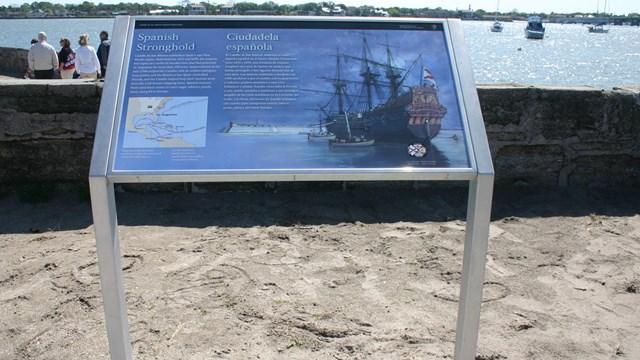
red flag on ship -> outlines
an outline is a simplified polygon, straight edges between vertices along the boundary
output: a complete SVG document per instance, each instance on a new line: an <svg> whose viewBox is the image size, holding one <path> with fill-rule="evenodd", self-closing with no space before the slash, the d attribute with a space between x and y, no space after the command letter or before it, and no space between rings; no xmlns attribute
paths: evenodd
<svg viewBox="0 0 640 360"><path fill-rule="evenodd" d="M433 75L428 68L424 67L423 66L422 73L422 81L425 85L427 82L431 82L432 84L432 86L436 86L436 83L434 78Z"/></svg>

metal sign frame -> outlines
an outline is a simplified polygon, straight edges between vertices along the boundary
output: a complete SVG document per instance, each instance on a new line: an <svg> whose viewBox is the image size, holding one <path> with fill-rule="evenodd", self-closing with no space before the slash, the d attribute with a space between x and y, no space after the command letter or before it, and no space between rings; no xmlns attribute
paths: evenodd
<svg viewBox="0 0 640 360"><path fill-rule="evenodd" d="M466 234L464 248L461 287L457 321L454 359L474 359L477 345L493 189L494 171L471 66L459 20L444 20L305 17L132 17L116 17L109 63L109 70L103 91L92 157L89 179L98 258L110 354L112 359L132 359L132 351L126 307L114 188L115 183L202 182L248 181L337 181L398 180L431 181L456 180L469 181ZM350 22L356 24L385 23L412 26L416 24L439 24L446 35L451 70L453 74L470 166L462 168L336 168L222 169L177 170L168 168L151 171L126 170L114 171L114 154L121 146L118 141L120 124L122 119L135 23L139 21L174 22L196 21L235 21L250 25L252 21L269 23L282 22L310 23L325 22Z"/></svg>

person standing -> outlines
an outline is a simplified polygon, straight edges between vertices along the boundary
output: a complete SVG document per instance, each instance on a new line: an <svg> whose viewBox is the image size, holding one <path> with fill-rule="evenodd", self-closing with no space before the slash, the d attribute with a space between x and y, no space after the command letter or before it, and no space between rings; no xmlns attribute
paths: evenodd
<svg viewBox="0 0 640 360"><path fill-rule="evenodd" d="M24 76L25 79L30 79L35 78L35 74L34 76L33 71L30 67L28 62L27 65ZM39 41L35 38L34 37L31 41L31 47Z"/></svg>
<svg viewBox="0 0 640 360"><path fill-rule="evenodd" d="M28 53L29 68L33 71L36 79L53 79L54 75L54 69L58 69L58 59L56 51L53 46L46 42L47 36L45 32L40 32L38 35L38 42L32 45Z"/></svg>
<svg viewBox="0 0 640 360"><path fill-rule="evenodd" d="M80 75L80 78L87 79L98 79L101 73L99 60L98 60L95 49L88 45L89 38L87 34L80 35L79 43L80 47L76 50L75 57L76 72Z"/></svg>
<svg viewBox="0 0 640 360"><path fill-rule="evenodd" d="M101 42L97 50L97 54L100 65L101 72L103 79L106 75L106 71L110 48L111 42L109 38L109 35L107 31L101 31L100 36Z"/></svg>
<svg viewBox="0 0 640 360"><path fill-rule="evenodd" d="M70 40L67 38L61 38L60 43L61 49L58 54L59 68L60 73L62 79L72 79L75 71L75 55L74 51L70 48Z"/></svg>

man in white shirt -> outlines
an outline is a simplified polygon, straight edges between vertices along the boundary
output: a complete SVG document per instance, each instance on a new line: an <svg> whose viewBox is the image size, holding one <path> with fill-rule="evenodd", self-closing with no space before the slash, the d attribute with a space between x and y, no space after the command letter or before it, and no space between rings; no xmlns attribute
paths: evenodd
<svg viewBox="0 0 640 360"><path fill-rule="evenodd" d="M31 47L28 53L29 68L34 72L36 79L53 79L54 71L58 66L58 60L55 48L46 42L47 36L45 32L40 32L38 35L38 42Z"/></svg>

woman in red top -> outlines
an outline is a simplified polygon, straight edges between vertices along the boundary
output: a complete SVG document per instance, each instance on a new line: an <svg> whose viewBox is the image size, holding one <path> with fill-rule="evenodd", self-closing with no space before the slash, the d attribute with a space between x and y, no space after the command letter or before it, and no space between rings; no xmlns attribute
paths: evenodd
<svg viewBox="0 0 640 360"><path fill-rule="evenodd" d="M60 43L61 49L58 54L59 64L59 68L62 79L72 79L75 69L75 55L74 51L70 48L70 40L67 38L61 38Z"/></svg>

